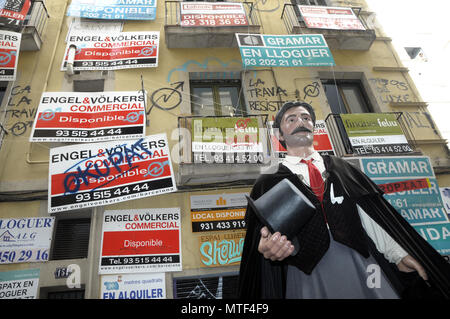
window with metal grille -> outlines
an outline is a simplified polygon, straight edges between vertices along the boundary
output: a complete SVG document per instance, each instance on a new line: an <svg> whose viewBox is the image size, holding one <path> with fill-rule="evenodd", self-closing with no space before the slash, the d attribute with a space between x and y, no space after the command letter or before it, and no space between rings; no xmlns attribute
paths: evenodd
<svg viewBox="0 0 450 319"><path fill-rule="evenodd" d="M56 219L55 231L52 243L52 249L51 260L75 259L82 258L86 258L88 254L88 249L90 229L90 218L81 218L77 219Z"/></svg>
<svg viewBox="0 0 450 319"><path fill-rule="evenodd" d="M49 291L47 294L47 298L45 299L84 299L85 291L84 289L70 289L72 290L58 291Z"/></svg>

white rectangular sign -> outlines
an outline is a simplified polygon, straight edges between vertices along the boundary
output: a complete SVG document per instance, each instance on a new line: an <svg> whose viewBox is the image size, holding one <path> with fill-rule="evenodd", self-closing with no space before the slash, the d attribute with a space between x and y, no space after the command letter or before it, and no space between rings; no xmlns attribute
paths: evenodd
<svg viewBox="0 0 450 319"><path fill-rule="evenodd" d="M311 6L297 5L304 21L308 28L332 29L341 30L365 30L365 28L357 16L356 16L351 8L341 7L312 6Z"/></svg>
<svg viewBox="0 0 450 319"><path fill-rule="evenodd" d="M26 218L20 218L0 219L0 264L12 263L37 262L48 261L49 253L55 217L28 217Z"/></svg>
<svg viewBox="0 0 450 319"><path fill-rule="evenodd" d="M16 72L20 49L21 39L21 33L2 30L0 30L0 81L14 81L16 78Z"/></svg>
<svg viewBox="0 0 450 319"><path fill-rule="evenodd" d="M142 274L131 274L109 275L103 275L101 281L101 299L166 299L165 274L163 273L144 273Z"/></svg>
<svg viewBox="0 0 450 319"><path fill-rule="evenodd" d="M40 273L40 269L38 268L36 269L18 270L16 271L0 272L0 300L5 299L36 299L38 288L39 279Z"/></svg>
<svg viewBox="0 0 450 319"><path fill-rule="evenodd" d="M176 184L169 154L169 150L166 133L147 136L138 140L72 145L50 149L49 178L49 191L48 208L50 213L87 207L99 206L176 191Z"/></svg>
<svg viewBox="0 0 450 319"><path fill-rule="evenodd" d="M69 47L76 46L75 57L73 63L73 67L75 71L90 70L113 70L131 68L136 68L157 67L158 63L159 41L160 35L159 31L148 31L144 32L125 32L94 34L79 34L69 36L64 57L61 68L62 71L66 71L67 67Z"/></svg>
<svg viewBox="0 0 450 319"><path fill-rule="evenodd" d="M145 136L145 109L146 95L139 91L127 91L123 92L43 92L30 136L30 142L92 142L123 139L131 139Z"/></svg>
<svg viewBox="0 0 450 319"><path fill-rule="evenodd" d="M182 271L181 254L181 220L180 208L159 208L155 209L117 210L104 212L102 246L99 268L99 274L142 272Z"/></svg>

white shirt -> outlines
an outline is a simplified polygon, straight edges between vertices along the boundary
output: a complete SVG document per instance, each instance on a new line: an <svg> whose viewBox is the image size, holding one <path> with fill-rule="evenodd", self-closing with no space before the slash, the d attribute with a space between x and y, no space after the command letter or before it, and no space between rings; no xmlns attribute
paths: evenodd
<svg viewBox="0 0 450 319"><path fill-rule="evenodd" d="M388 234L372 219L367 215L361 207L357 204L357 208L361 219L362 225L368 235L375 244L378 251L383 254L388 261L397 264L401 261L401 259L409 254ZM282 164L292 171L294 174L303 176L302 182L309 186L310 182L307 163L300 163L302 158L294 156L287 155ZM318 168L321 173L323 179L323 173L326 171L323 159L317 151L314 151L311 155L305 158L307 160L313 159L313 164ZM338 196L340 194L334 194Z"/></svg>

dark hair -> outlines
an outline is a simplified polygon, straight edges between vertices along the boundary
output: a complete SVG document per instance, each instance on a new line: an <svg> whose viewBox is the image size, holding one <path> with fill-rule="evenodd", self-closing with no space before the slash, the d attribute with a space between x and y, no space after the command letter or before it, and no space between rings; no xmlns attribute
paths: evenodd
<svg viewBox="0 0 450 319"><path fill-rule="evenodd" d="M312 121L315 126L316 118L315 111L311 105L305 102L293 101L295 102L286 102L280 109L277 113L274 121L273 128L277 128L279 129L281 134L282 134L282 132L280 128L282 119L284 114L290 109L294 107L303 107L310 113L312 120Z"/></svg>

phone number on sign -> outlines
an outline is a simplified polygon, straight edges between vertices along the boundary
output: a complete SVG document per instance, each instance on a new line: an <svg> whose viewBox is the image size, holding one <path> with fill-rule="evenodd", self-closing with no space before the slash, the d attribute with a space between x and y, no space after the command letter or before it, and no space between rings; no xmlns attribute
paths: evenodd
<svg viewBox="0 0 450 319"><path fill-rule="evenodd" d="M303 61L294 59L288 60L284 59L264 58L245 58L244 61L244 65L247 66L266 66L283 67L301 66L303 65Z"/></svg>
<svg viewBox="0 0 450 319"><path fill-rule="evenodd" d="M9 263L16 263L34 261L47 261L49 256L48 250L20 250L18 251L0 251L0 264Z"/></svg>

